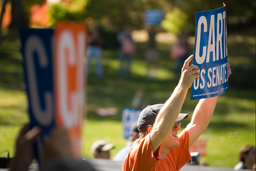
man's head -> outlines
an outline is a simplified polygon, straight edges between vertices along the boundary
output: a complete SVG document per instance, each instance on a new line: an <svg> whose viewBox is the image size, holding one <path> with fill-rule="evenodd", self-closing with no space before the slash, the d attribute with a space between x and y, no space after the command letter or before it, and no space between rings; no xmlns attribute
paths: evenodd
<svg viewBox="0 0 256 171"><path fill-rule="evenodd" d="M247 145L243 147L240 152L240 161L242 161L244 163L250 164L252 165L256 163L255 160L255 147L251 145Z"/></svg>
<svg viewBox="0 0 256 171"><path fill-rule="evenodd" d="M143 109L141 112L137 122L137 126L140 132L144 130L148 130L149 133L149 130L151 130L147 128L153 126L156 118L159 112L163 105L164 104L156 104L154 105L150 105ZM173 148L179 145L179 143L177 135L181 125L180 125L182 120L188 117L188 114L180 113L177 118L170 132L163 142L167 142L162 144L162 145L167 144L172 145L169 147L166 148Z"/></svg>
<svg viewBox="0 0 256 171"><path fill-rule="evenodd" d="M146 129L150 124L151 126L153 125L158 114L163 105L164 104L156 104L154 105L150 105L143 109L140 114L137 122L137 126L139 130L140 131ZM176 122L179 122L186 118L187 118L188 114L180 113L177 119L176 118Z"/></svg>
<svg viewBox="0 0 256 171"><path fill-rule="evenodd" d="M91 153L93 154L94 158L109 159L110 159L110 150L114 148L114 145L110 143L106 143L108 142L104 140L98 140L94 142L91 147Z"/></svg>
<svg viewBox="0 0 256 171"><path fill-rule="evenodd" d="M130 132L130 140L133 141L134 141L139 138L139 131L137 127L137 123L135 122L131 125Z"/></svg>

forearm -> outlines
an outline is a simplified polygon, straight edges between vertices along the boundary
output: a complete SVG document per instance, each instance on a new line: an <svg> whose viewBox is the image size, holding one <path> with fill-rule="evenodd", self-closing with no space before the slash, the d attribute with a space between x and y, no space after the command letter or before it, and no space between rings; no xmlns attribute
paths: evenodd
<svg viewBox="0 0 256 171"><path fill-rule="evenodd" d="M205 99L201 99L195 109L192 117L191 122L186 128L188 130L189 134L189 142L191 146L201 134L205 131L209 124L211 118L215 109L216 104L217 102L218 96L214 97ZM227 63L228 73L228 77L232 74L229 62L229 58L228 60L228 65Z"/></svg>
<svg viewBox="0 0 256 171"><path fill-rule="evenodd" d="M172 128L180 112L186 96L187 92L187 88L182 87L180 84L174 89L174 90L171 96L170 97L165 103L160 111L158 116L157 116L155 124L156 124L156 129L158 129L163 134L164 138L169 132Z"/></svg>
<svg viewBox="0 0 256 171"><path fill-rule="evenodd" d="M190 139L189 144L192 145L204 131L205 131L208 126L214 111L217 102L218 96L214 97L205 99L201 99L198 103L195 109L190 123L187 127L186 129L188 130Z"/></svg>
<svg viewBox="0 0 256 171"><path fill-rule="evenodd" d="M10 167L10 171L28 171L29 167L31 163L27 161L25 161L21 158L17 158L16 155L13 159L13 162L12 160Z"/></svg>
<svg viewBox="0 0 256 171"><path fill-rule="evenodd" d="M169 133L173 126L179 114L185 99L188 90L195 79L198 79L199 72L199 68L197 66L193 65L189 65L193 58L192 54L189 58L187 58L183 65L182 70L181 77L177 86L170 97L165 103L159 112L156 118L151 135L151 142L153 149L153 151L157 149L164 139Z"/></svg>
<svg viewBox="0 0 256 171"><path fill-rule="evenodd" d="M203 128L206 129L209 123L213 113L214 112L218 97L218 96L210 98L202 99L198 102L198 103L195 109L191 120L191 124L195 124L198 125Z"/></svg>

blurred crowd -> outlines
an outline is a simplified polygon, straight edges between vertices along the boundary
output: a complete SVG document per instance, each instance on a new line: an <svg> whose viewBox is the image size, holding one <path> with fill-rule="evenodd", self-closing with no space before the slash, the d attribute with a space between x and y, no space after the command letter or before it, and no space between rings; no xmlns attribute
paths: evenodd
<svg viewBox="0 0 256 171"><path fill-rule="evenodd" d="M42 156L39 166L35 159L35 153L34 144L39 137L42 130L38 126L31 129L29 123L26 123L21 129L17 136L15 144L15 155L8 164L5 168L10 168L10 171L27 171L31 169L31 167L38 167L40 171L70 171L77 170L96 171L93 165L84 158L79 157L75 156L72 150L72 144L67 129L63 127L57 127L52 131L47 140L43 148L42 152ZM114 144L109 142L106 140L98 140L94 142L91 146L91 153L95 159L100 159L111 160L121 162L123 162L125 158L129 152L133 144L139 137L139 131L137 127L137 123L133 123L131 127L129 141L127 141L127 145L121 149L112 158L110 151L115 148ZM234 168L234 170L242 170L246 169L251 170L256 170L255 153L255 146L251 145L247 145L242 147L239 154L239 162ZM198 154L196 155L192 155L192 161L188 163L193 165L208 166L208 164L202 163L198 160L196 158Z"/></svg>
<svg viewBox="0 0 256 171"><path fill-rule="evenodd" d="M117 36L117 40L119 43L119 57L118 55L119 63L119 67L117 75L118 76L117 83L123 83L123 81L131 76L132 61L136 52L136 45L133 39L132 32L131 28L127 25L120 31ZM102 62L103 57L102 48L103 43L107 43L104 38L100 30L97 26L92 26L89 33L89 45L87 51L87 61L86 74L89 75L92 69L92 64L95 69L96 78L101 79L104 75L104 68ZM160 30L159 26L147 26L145 30L146 30L148 39L146 43L145 56L145 63L147 67L147 71L146 76L147 79L153 79L157 78L157 76L160 59L159 51L157 45L156 37ZM179 78L180 70L184 62L187 58L189 53L188 50L188 37L185 32L182 31L178 36L178 39L176 43L170 47L170 58L175 61L175 66L174 70L175 78Z"/></svg>
<svg viewBox="0 0 256 171"><path fill-rule="evenodd" d="M170 110L174 110L178 106L182 106L182 103L172 106L176 99L180 99L170 97L165 104L160 104L150 105L146 104L144 97L143 90L139 89L135 92L134 98L131 101L131 107L134 109L142 109L138 120L131 125L129 133L130 137L125 147L121 149L112 157L110 150L114 149L117 142L112 143L106 140L102 139L95 141L91 146L90 152L95 159L113 160L114 161L123 162L123 170L126 166L126 170L133 165L129 166L129 162L135 162L141 160L140 155L140 148L145 148L143 153L150 152L150 158L154 157L158 155L160 160L160 150L165 147L174 154L174 158L181 155L177 152L176 148L186 153L187 157L182 157L184 161L183 165L189 161L190 164L195 165L208 166L208 164L200 163L199 158L199 153L195 154L196 155L191 154L186 146L190 147L204 130L197 129L190 125L197 120L198 124L203 124L207 127L215 106L217 99L217 97L205 100L200 100L192 117L191 122L181 133L181 139L179 136L179 143L177 144L176 139L178 139L177 134L181 127L181 121L186 118L187 118L188 114L179 113L175 119L174 126L170 127L170 123L165 121L166 119L161 120L157 119L163 115L166 115L172 117ZM38 153L36 153L35 144L38 140L42 132L41 128L36 126L32 128L28 122L21 129L17 136L15 144L15 155L7 165L10 169L10 171L28 171L31 165L35 163L35 158L40 159L37 164L40 171L56 171L60 170L65 171L78 170L85 170L92 171L96 170L92 164L80 156L76 156L72 148L72 142L67 129L63 127L56 127L53 129L45 140ZM241 149L239 158L240 162L234 167L234 170L245 169L249 169L251 170L256 168L255 161L255 147L252 145L247 145ZM167 130L171 135L167 136L168 142L176 144L175 147L166 145L165 140L161 141L157 150L155 149L157 153L151 154L154 147L146 148L149 135L151 135L151 143L154 144L160 139L153 139L154 135L153 125L159 126L164 125L164 127L169 126L171 130ZM194 59L192 54L188 59L184 61L179 85L184 84L189 88L194 79L198 78L198 71L197 66L188 64ZM120 32L119 39L129 39L130 35L129 29L125 28L124 32ZM203 123L199 116L202 112L199 110L204 110L205 111L204 115L209 115L209 117L204 116L208 121ZM121 48L120 53L120 57L130 55L130 54L123 53ZM232 74L230 67L228 64L228 75ZM101 68L98 77L104 76ZM163 108L168 108L168 112L163 109L164 112L160 112ZM168 154L166 157L172 159L171 154ZM152 41L148 47L154 47ZM92 33L96 37L100 35L97 33ZM101 42L103 39L100 39L94 42ZM120 74L120 78L127 75ZM188 131L192 131L189 137L188 135ZM140 165L144 167L140 162L135 165ZM99 44L95 43L91 46L96 46ZM174 90L174 94L179 93ZM96 48L94 51L101 50ZM187 91L183 92L185 96ZM145 147L140 145L144 143ZM182 41L184 40L180 40L179 45ZM192 137L192 140L187 139ZM158 134L154 136L160 136ZM187 77L183 75L188 75ZM138 148L138 150L133 150Z"/></svg>
<svg viewBox="0 0 256 171"><path fill-rule="evenodd" d="M143 110L140 116L145 115L141 122L132 123L130 131L130 137L125 147L121 149L113 156L111 156L111 150L114 149L117 142L112 143L102 139L95 141L91 146L90 152L95 159L100 159L111 160L121 162L125 160L133 145L142 141L146 141L147 134L154 134L153 124L158 125L164 124L155 118L160 110L153 110L154 106L149 106L145 100L143 90L138 89L131 100L131 108ZM38 165L40 171L58 171L56 170L69 171L74 170L78 171L82 170L95 171L96 169L84 158L79 157L75 155L72 149L72 144L67 129L63 127L56 127L51 132L45 141L45 143L42 147L41 161ZM11 171L28 171L31 164L35 163L35 149L34 144L38 139L42 131L40 127L35 127L31 128L28 122L21 129L17 136L15 143L15 157L7 164ZM169 57L175 60L175 65L174 72L176 78L181 77L181 82L189 88L198 75L196 66L189 65L193 57L191 55L188 59L188 37L185 32L181 32L178 37L178 41L171 47ZM132 31L129 26L125 26L118 34L117 39L120 44L119 55L118 57L119 61L118 78L117 82L122 84L125 79L130 77L133 58L136 51L136 45L132 36ZM95 63L95 69L96 77L100 79L104 76L104 68L102 62L103 57L102 48L103 43L106 42L98 27L95 26L90 29L89 36L89 45L87 51L87 60L86 75L90 74L93 63ZM146 78L151 80L157 78L157 74L159 65L160 58L156 40L156 36L158 32L158 27L147 27L148 39L145 54L145 62L147 66L147 71ZM255 153L255 146L251 145L247 145L241 149L239 157L239 163L234 168L234 170L247 169L256 170ZM187 117L187 114L174 118L169 132L173 131L171 136L176 137L181 125L181 121ZM186 73L188 71L193 72L194 78L189 80L182 72ZM144 123L149 121L153 123L146 125L144 135L142 129ZM202 165L206 166L208 164L203 164L198 161L193 163L196 165ZM157 145L165 146L164 139ZM200 113L198 108L194 108L196 112ZM169 104L166 108L171 106L173 104ZM197 120L196 116L192 121ZM195 129L188 126L188 129ZM187 82L191 82L190 86ZM171 107L176 107L177 104ZM148 110L152 110L149 112L144 109ZM184 134L184 139L187 137ZM155 155L156 148L153 155ZM174 99L168 99L169 101ZM147 117L151 117L149 120Z"/></svg>

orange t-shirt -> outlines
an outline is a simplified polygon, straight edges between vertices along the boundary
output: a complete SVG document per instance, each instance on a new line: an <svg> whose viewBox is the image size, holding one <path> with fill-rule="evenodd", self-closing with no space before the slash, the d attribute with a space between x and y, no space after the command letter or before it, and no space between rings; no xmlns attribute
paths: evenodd
<svg viewBox="0 0 256 171"><path fill-rule="evenodd" d="M158 159L158 150L154 153L153 154L152 146L150 140L149 134L143 139L141 143L134 146L133 146L125 159L123 163L122 170L125 171L177 171L187 163L191 158L189 150L189 136L188 132L185 130L179 135L179 139L180 145L176 148L169 150L169 151L166 156L165 159Z"/></svg>

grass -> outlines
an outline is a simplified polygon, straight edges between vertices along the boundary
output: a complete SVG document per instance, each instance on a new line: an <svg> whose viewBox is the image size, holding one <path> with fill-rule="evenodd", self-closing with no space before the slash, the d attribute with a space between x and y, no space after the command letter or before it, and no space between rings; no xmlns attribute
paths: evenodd
<svg viewBox="0 0 256 171"><path fill-rule="evenodd" d="M121 84L117 83L117 74L119 65L118 56L118 50L104 50L103 55L104 74L104 79L96 79L94 71L90 74L87 81L86 106L85 116L83 126L83 140L82 155L88 157L93 157L90 153L90 147L93 142L99 139L104 139L108 140L116 145L115 149L111 151L112 157L123 147L127 144L123 138L121 120L121 111L122 107L129 107L132 99L137 89L142 89L145 94L144 98L148 104L159 103L163 103L169 97L178 81L173 75L174 61L169 56L170 43L159 43L160 55L160 63L157 80L148 80L145 75L147 70L144 58L145 43L138 43L132 66L132 76ZM239 151L243 145L250 144L255 145L255 88L237 88L230 83L229 91L225 94L220 96L215 111L208 128L202 136L210 137L207 146L207 156L200 160L214 167L223 167L232 168L238 161ZM25 92L21 89L23 80L22 59L20 52L20 45L17 34L9 34L4 36L0 51L0 145L0 157L7 155L1 151L7 150L14 156L13 148L15 137L19 129L24 122L28 121L27 112L27 101ZM232 68L239 68L240 64L255 67L255 42L251 36L243 35L232 35L228 37L229 57ZM114 107L118 109L118 115L102 117L96 114L97 107ZM189 91L181 112L189 112L190 118L197 101L190 101L190 91ZM230 82L236 82L239 74L245 77L246 73L240 70L234 70L231 76ZM183 124L183 128L190 120L186 119ZM252 73L254 77L250 79L255 79L255 73ZM193 44L191 47L191 54Z"/></svg>

